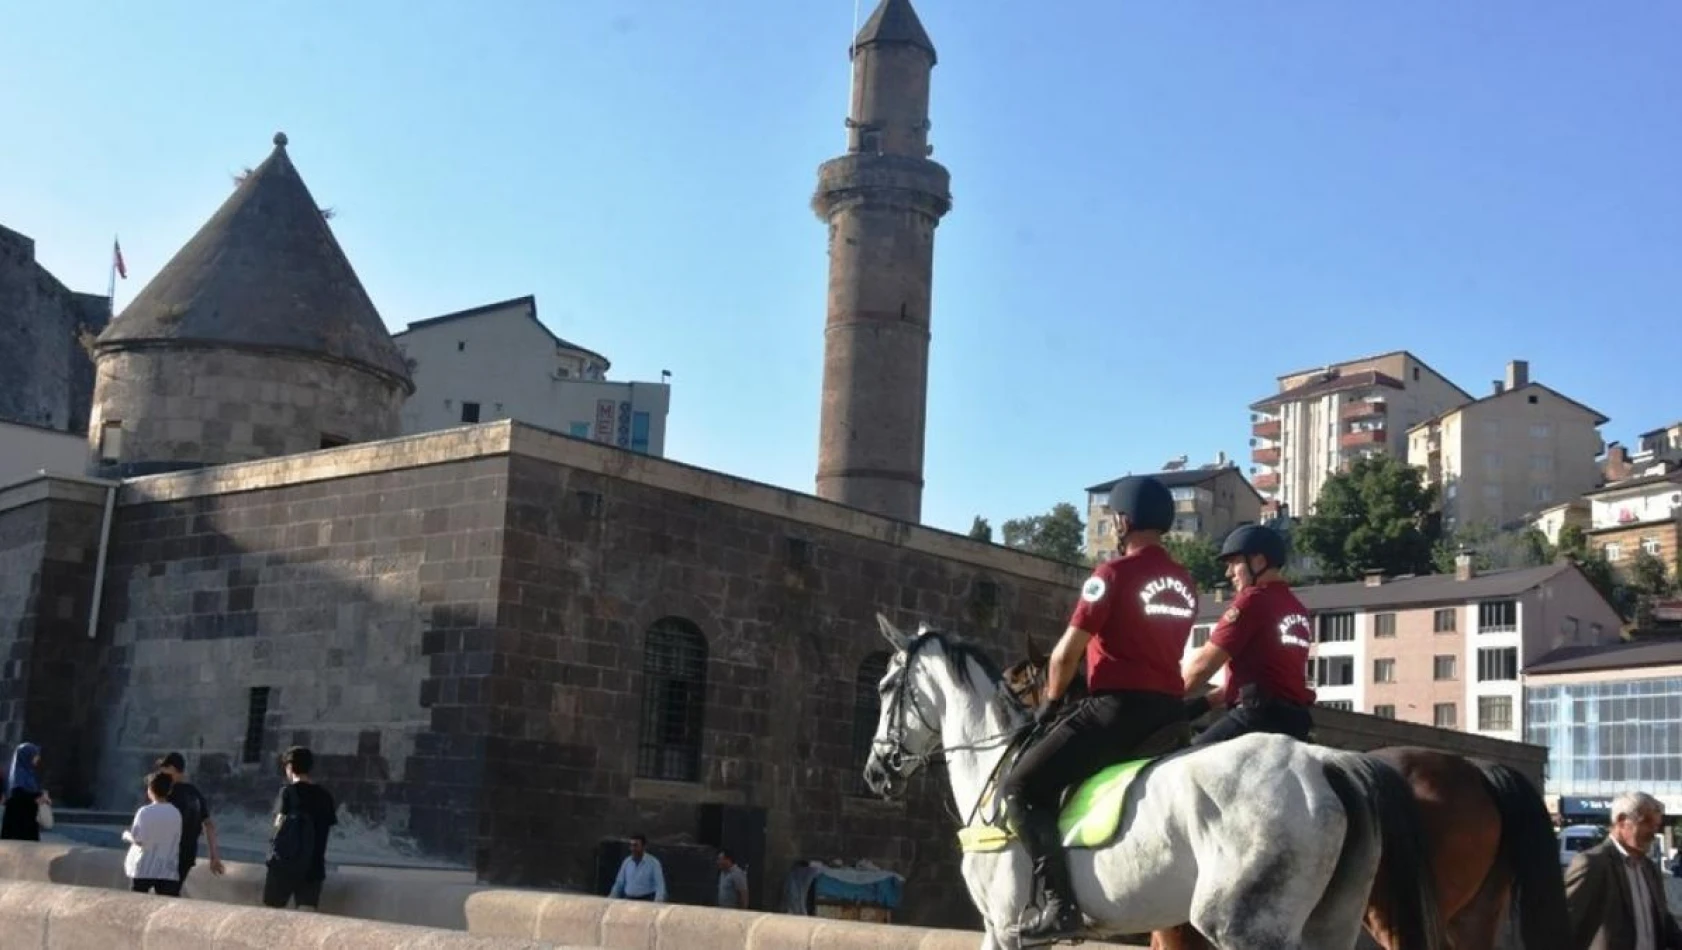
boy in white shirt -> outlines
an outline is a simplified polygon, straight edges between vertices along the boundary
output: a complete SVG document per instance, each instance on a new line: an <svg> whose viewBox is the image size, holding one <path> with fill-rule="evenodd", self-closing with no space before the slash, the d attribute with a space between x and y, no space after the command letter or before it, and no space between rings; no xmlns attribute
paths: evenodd
<svg viewBox="0 0 1682 950"><path fill-rule="evenodd" d="M132 880L132 890L139 893L154 892L163 896L180 897L181 885L178 868L182 823L181 812L168 802L173 782L169 775L157 771L147 777L147 794L150 803L137 810L132 827L123 833L123 839L131 845L125 860L125 872Z"/></svg>

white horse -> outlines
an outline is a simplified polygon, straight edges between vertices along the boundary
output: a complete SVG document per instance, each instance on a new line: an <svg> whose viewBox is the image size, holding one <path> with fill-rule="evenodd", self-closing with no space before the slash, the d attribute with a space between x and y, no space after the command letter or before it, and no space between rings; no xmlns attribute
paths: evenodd
<svg viewBox="0 0 1682 950"><path fill-rule="evenodd" d="M1446 944L1437 909L1431 865L1417 843L1424 838L1409 786L1391 768L1367 756L1320 747L1277 735L1250 735L1208 747L1175 753L1142 770L1127 789L1116 835L1105 844L1067 849L1076 898L1089 923L1083 938L1097 940L1166 929L1189 922L1217 946L1233 950L1352 950L1361 934L1363 915L1381 862L1399 924L1397 950L1441 950ZM910 639L879 614L880 629L896 651L880 684L881 714L863 777L873 792L888 799L905 790L907 778L935 755L944 758L959 815L980 815L1008 743L1027 723L1027 712L1003 686L998 669L976 646L924 626ZM1032 898L1031 863L1015 839L993 851L964 853L961 871L986 927L980 950L1018 950L1017 920Z"/></svg>

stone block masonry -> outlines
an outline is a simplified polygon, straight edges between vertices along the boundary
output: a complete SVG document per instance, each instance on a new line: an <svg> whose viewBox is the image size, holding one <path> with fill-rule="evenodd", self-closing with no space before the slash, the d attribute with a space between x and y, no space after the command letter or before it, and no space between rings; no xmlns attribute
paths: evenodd
<svg viewBox="0 0 1682 950"><path fill-rule="evenodd" d="M641 829L656 838L698 837L707 805L762 813L765 852L754 857L762 896L777 887L790 863L804 856L866 858L907 875L909 917L917 923L967 921L968 898L949 886L958 873L952 823L940 806L949 794L936 780L901 805L869 799L858 778L877 719L876 685L887 656L873 617L881 609L910 626L924 618L982 639L1000 658L1019 649L1003 632L1033 630L1052 637L1065 621L1071 598L1060 584L994 574L887 543L536 458L516 456L511 462L497 669L481 693L493 730L486 749L488 833L480 869L490 881L592 886L597 839ZM693 680L677 681L657 645L662 630L687 630L703 659ZM700 722L674 724L671 693L692 688L705 698L685 708Z"/></svg>
<svg viewBox="0 0 1682 950"><path fill-rule="evenodd" d="M0 420L78 433L87 431L92 391L93 364L82 344L82 334L97 334L109 320L109 298L72 292L37 263L34 240L0 226L0 342Z"/></svg>
<svg viewBox="0 0 1682 950"><path fill-rule="evenodd" d="M290 354L179 345L172 349L145 348L103 354L98 362L89 449L98 456L105 426L122 428L121 457L98 465L104 475L139 475L311 452L326 446L387 438L399 432L398 413L405 394L385 377L354 366Z"/></svg>
<svg viewBox="0 0 1682 950"><path fill-rule="evenodd" d="M248 491L146 501L147 480L134 481L116 520L106 603L109 635L98 692L102 711L102 806L117 808L132 804L123 777L141 775L155 756L171 748L200 752L194 778L219 800L260 811L269 808L279 783L275 756L287 745L306 744L318 754L319 777L345 805L370 821L404 830L439 856L463 859L473 828L460 817L476 810L483 731L460 715L457 690L462 677L490 673L506 459L479 459Z"/></svg>
<svg viewBox="0 0 1682 950"><path fill-rule="evenodd" d="M0 491L0 745L8 756L17 743L28 740L39 744L54 773L76 789L92 775L85 730L94 711L86 693L78 689L80 675L95 665L98 650L86 631L106 489L94 485L41 478Z"/></svg>

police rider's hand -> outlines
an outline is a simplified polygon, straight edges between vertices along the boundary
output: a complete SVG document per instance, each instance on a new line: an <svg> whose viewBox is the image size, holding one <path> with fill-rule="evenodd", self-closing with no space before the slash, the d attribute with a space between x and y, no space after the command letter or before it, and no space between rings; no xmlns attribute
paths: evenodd
<svg viewBox="0 0 1682 950"><path fill-rule="evenodd" d="M1049 698L1035 710L1035 726L1042 726L1054 719L1060 714L1065 704L1066 698L1061 696L1054 699Z"/></svg>

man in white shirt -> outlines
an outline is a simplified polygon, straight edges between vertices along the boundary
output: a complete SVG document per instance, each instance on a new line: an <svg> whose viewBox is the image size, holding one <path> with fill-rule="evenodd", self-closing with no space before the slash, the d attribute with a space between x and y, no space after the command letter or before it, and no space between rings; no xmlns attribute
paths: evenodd
<svg viewBox="0 0 1682 950"><path fill-rule="evenodd" d="M662 868L658 859L646 853L646 837L639 833L630 838L630 855L622 862L608 897L640 901L666 902L667 894Z"/></svg>
<svg viewBox="0 0 1682 950"><path fill-rule="evenodd" d="M131 845L124 862L125 872L132 882L132 890L140 893L153 892L163 896L179 897L181 892L179 866L182 826L181 812L168 802L173 783L169 775L160 772L148 775L146 789L149 803L138 809L131 827L123 832L122 838Z"/></svg>
<svg viewBox="0 0 1682 950"><path fill-rule="evenodd" d="M1663 806L1643 791L1620 794L1611 805L1612 826L1607 841L1575 855L1564 876L1572 932L1570 945L1588 950L1682 950L1682 929L1668 909L1663 882L1653 861L1648 856L1649 849L1663 822Z"/></svg>

